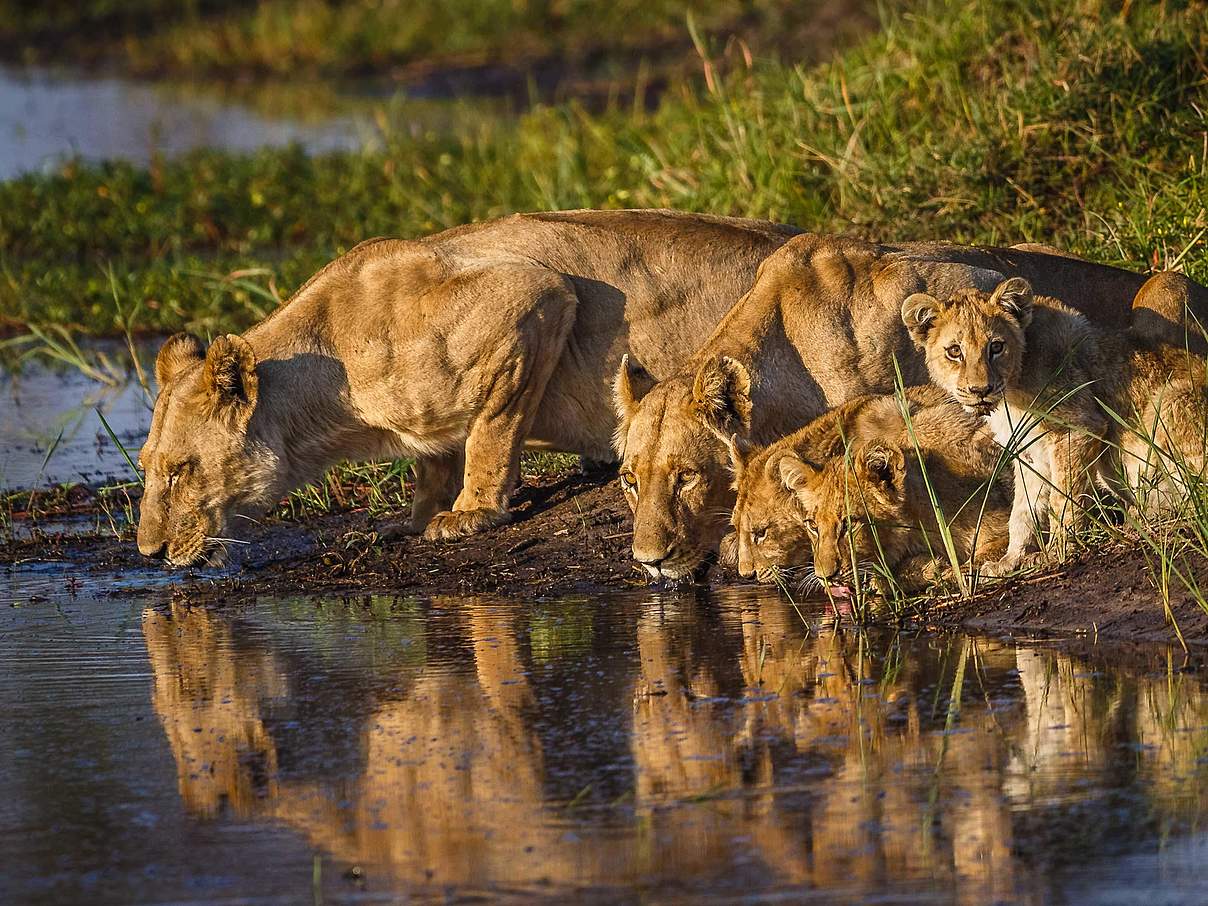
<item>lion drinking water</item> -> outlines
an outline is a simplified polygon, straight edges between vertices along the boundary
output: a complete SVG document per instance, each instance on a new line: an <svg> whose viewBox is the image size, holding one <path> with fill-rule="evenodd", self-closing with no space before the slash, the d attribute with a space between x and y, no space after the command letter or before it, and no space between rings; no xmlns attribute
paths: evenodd
<svg viewBox="0 0 1208 906"><path fill-rule="evenodd" d="M610 396L612 375L625 351L635 354L654 377L671 375L750 285L759 263L795 232L788 227L754 221L655 211L587 211L524 215L455 229L419 241L375 240L362 244L318 272L282 307L241 336L220 336L207 348L196 338L181 334L166 341L155 366L160 389L148 438L139 457L147 478L138 527L138 549L180 567L218 558L227 542L294 488L314 479L338 461L415 456L417 480L409 527L433 540L459 537L504 523L526 443L609 461L615 422Z"/></svg>

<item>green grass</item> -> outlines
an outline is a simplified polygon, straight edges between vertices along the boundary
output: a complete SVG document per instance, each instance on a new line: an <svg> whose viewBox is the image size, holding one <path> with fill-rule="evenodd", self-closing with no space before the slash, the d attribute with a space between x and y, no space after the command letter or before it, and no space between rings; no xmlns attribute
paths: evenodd
<svg viewBox="0 0 1208 906"><path fill-rule="evenodd" d="M250 282L286 295L327 259L372 234L412 236L517 210L575 207L656 206L773 218L819 229L898 239L942 236L973 242L1045 241L1102 261L1142 269L1178 260L1194 278L1208 276L1208 161L1205 157L1208 39L1205 4L1132 4L1124 17L1115 4L1050 0L933 0L885 17L884 30L826 64L809 70L765 62L669 92L653 113L624 103L594 114L572 104L534 109L513 121L489 121L448 134L411 135L383 111L382 150L310 158L296 148L247 155L204 152L151 166L67 164L60 173L0 183L0 318L11 324L56 323L98 334L122 332L114 297L141 301L140 329L243 329L274 305L267 294L221 277L235 270L255 273Z"/></svg>
<svg viewBox="0 0 1208 906"><path fill-rule="evenodd" d="M683 20L689 11L708 27L742 34L750 41L807 27L816 12L815 4L781 0L613 0L607 4L588 0L260 0L254 3L229 0L53 0L32 4L18 0L0 0L0 43L20 58L37 61L106 63L136 74L175 74L221 76L250 74L332 76L387 72L395 68L428 69L501 63L515 65L554 58L573 68L601 57L621 58L684 42Z"/></svg>

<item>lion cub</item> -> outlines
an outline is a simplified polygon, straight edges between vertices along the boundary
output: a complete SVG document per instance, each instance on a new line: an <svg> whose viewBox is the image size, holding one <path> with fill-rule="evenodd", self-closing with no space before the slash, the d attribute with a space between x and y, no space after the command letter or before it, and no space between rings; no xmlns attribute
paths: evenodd
<svg viewBox="0 0 1208 906"><path fill-rule="evenodd" d="M899 399L893 396L862 396L818 418L804 428L764 448L745 452L731 444L731 458L736 474L737 501L732 520L739 573L768 582L778 569L808 566L807 550L812 547L812 576L820 583L845 585L859 578L855 573L884 562L904 589L925 587L945 571L934 558L947 558L928 486L934 489L961 561L977 563L1003 553L1011 496L1006 481L988 482L1001 462L1001 452L986 427L934 386L909 388L905 393L910 425L905 420Z"/></svg>
<svg viewBox="0 0 1208 906"><path fill-rule="evenodd" d="M1133 331L1117 332L1094 327L1082 315L1055 299L1035 296L1026 280L1012 277L989 293L967 288L943 302L920 292L905 299L901 315L915 342L924 353L931 378L969 412L985 416L997 441L1014 456L1015 490L1006 556L985 571L1001 575L1016 569L1025 553L1036 547L1047 526L1051 544L1061 553L1071 533L1085 518L1081 502L1099 483L1131 503L1143 489L1150 505L1158 498L1168 503L1180 497L1179 475L1202 471L1208 423L1204 392L1204 364L1184 349ZM1159 273L1139 290L1138 302L1173 278Z"/></svg>

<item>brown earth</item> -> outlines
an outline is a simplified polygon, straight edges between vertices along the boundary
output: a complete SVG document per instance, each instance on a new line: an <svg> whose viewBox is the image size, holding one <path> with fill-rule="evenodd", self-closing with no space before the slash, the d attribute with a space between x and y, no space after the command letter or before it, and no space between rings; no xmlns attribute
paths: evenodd
<svg viewBox="0 0 1208 906"><path fill-rule="evenodd" d="M515 518L510 525L467 541L434 545L413 537L389 537L386 527L363 512L336 513L295 522L275 521L265 526L239 567L184 572L180 581L193 595L224 598L234 594L376 591L432 594L487 593L538 598L640 587L647 583L629 557L631 525L628 509L611 478L575 475L527 479L514 498ZM934 629L962 629L997 634L1171 643L1181 635L1187 646L1208 646L1208 615L1185 593L1172 593L1170 622L1140 550L1119 545L1085 556L1052 571L992 586L971 600L934 602L915 622ZM0 547L0 563L67 561L87 575L112 577L149 570L130 539L60 534L10 542ZM721 586L743 582L733 572L714 567L706 578L710 585ZM1190 566L1197 582L1208 589L1208 561Z"/></svg>

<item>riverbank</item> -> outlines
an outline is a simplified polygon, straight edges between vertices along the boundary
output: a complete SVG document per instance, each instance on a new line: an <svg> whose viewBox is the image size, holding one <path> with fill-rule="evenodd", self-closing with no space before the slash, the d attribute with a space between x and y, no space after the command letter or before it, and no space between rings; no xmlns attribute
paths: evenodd
<svg viewBox="0 0 1208 906"><path fill-rule="evenodd" d="M371 515L362 508L267 521L247 549L234 552L243 566L183 572L173 583L197 601L274 594L287 587L295 594L488 594L539 601L569 594L600 594L648 587L629 555L632 520L612 478L563 474L528 477L517 493L513 524L457 543L432 543L392 533L393 517ZM974 598L935 601L902 618L903 624L1017 637L1054 637L1141 643L1184 644L1190 648L1208 647L1208 615L1187 592L1172 588L1168 614L1142 549L1115 542L1054 569L984 587ZM60 509L42 514L46 532L25 530L0 548L0 563L10 569L58 563L79 583L118 579L122 596L161 588L165 571L139 557L130 531L76 536L70 529L100 512L99 502L81 491L61 497ZM714 566L696 587L717 589L749 584L730 570ZM1208 586L1208 561L1196 560L1189 575L1202 587Z"/></svg>

